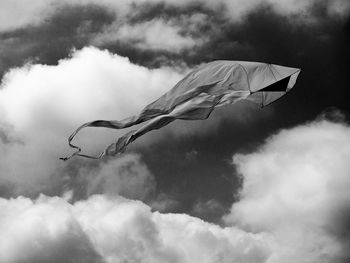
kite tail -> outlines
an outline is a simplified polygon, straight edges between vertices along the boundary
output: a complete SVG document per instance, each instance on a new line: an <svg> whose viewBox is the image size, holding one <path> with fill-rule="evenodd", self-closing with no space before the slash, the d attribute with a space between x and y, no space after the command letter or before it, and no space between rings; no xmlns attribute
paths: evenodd
<svg viewBox="0 0 350 263"><path fill-rule="evenodd" d="M100 159L105 155L105 151L101 152L101 154L97 156L93 156L79 153L81 152L81 148L71 143L71 141L74 137L73 135L71 139L71 136L68 141L69 146L72 148L76 149L76 151L69 156L65 157L58 158L61 160L66 161L70 159L75 156L79 156L92 159ZM76 131L75 135L77 133Z"/></svg>
<svg viewBox="0 0 350 263"><path fill-rule="evenodd" d="M149 120L160 115L164 114L164 110L155 108L152 108L152 103L151 105L146 106L139 115L135 115L124 119L120 121L114 120L98 120L86 123L77 128L68 138L68 145L72 148L77 149L74 153L69 156L58 158L64 161L68 160L75 156L79 156L88 158L93 159L101 159L105 155L108 148L99 155L95 156L80 154L81 148L71 143L74 138L83 128L90 127L101 127L115 129L122 129L127 128L132 126ZM126 144L125 146L121 148L126 148ZM126 143L129 144L130 142Z"/></svg>
<svg viewBox="0 0 350 263"><path fill-rule="evenodd" d="M72 148L76 149L77 150L70 155L71 156L62 157L58 158L61 160L66 161L70 159L75 156L80 156L92 159L101 159L104 154L104 152L103 152L98 156L91 156L83 154L80 154L81 150L81 148L75 145L71 142L76 135L79 131L86 127L88 127L94 122L89 122L84 124L79 127L69 136L68 141L68 145Z"/></svg>
<svg viewBox="0 0 350 263"><path fill-rule="evenodd" d="M69 160L70 159L75 156L77 156L93 159L100 159L105 155L105 151L103 151L100 155L96 156L93 156L84 154L80 154L81 150L80 148L79 150L78 150L69 156L65 157L61 157L58 159L65 161Z"/></svg>
<svg viewBox="0 0 350 263"><path fill-rule="evenodd" d="M126 150L127 146L138 138L152 130L156 130L161 128L176 120L176 119L189 120L207 119L212 111L220 102L221 96L201 95L200 97L186 102L193 105L186 105L189 107L183 107L184 105L177 107L169 114L165 114L154 118L146 124L137 130L130 131L118 139L117 142L110 144L105 150L103 156L114 156L122 153Z"/></svg>
<svg viewBox="0 0 350 263"><path fill-rule="evenodd" d="M71 143L73 139L80 130L86 127L105 127L117 129L123 128L124 124L119 125L121 122L103 121L96 121L83 124L75 131L71 135L68 140L69 147L76 149L76 152L69 156L60 159L65 161L75 156L79 156L94 159L99 159L105 156L114 156L123 153L129 144L131 143L139 137L152 130L159 129L174 121L175 119L192 120L206 119L217 105L218 105L223 95L218 96L214 96L202 93L198 96L184 103L179 105L169 114L165 114L154 118L148 123L137 130L133 130L127 133L118 139L117 142L110 144L99 156L93 156L82 154L80 154L81 148ZM130 123L125 124L129 125Z"/></svg>
<svg viewBox="0 0 350 263"><path fill-rule="evenodd" d="M134 116L132 117L124 120L119 122L120 121L113 121L99 120L91 122L88 122L84 124L79 127L69 136L68 141L68 145L72 148L76 149L76 151L69 156L58 158L64 161L66 161L70 159L75 156L79 156L88 158L93 159L100 159L105 155L105 151L101 152L101 154L97 156L93 156L79 153L81 152L81 148L73 144L72 145L72 141L77 134L84 128L89 127L104 127L108 128L121 129L127 127L132 123L129 121L135 118Z"/></svg>

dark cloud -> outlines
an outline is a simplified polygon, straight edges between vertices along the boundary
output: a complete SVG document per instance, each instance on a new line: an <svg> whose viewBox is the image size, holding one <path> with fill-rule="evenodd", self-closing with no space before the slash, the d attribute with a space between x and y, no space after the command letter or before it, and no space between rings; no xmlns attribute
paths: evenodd
<svg viewBox="0 0 350 263"><path fill-rule="evenodd" d="M325 109L317 116L316 120L326 120L334 122L345 123L347 120L346 115L337 108L335 107L329 107Z"/></svg>
<svg viewBox="0 0 350 263"><path fill-rule="evenodd" d="M69 56L73 48L79 49L88 44L90 38L93 34L102 30L103 26L112 22L115 15L106 9L95 5L88 5L86 6L63 6L54 13L53 16L46 19L38 25L29 26L11 31L0 33L0 78L9 68L22 66L24 63L31 62L52 65L57 64L58 60Z"/></svg>
<svg viewBox="0 0 350 263"><path fill-rule="evenodd" d="M205 6L199 2L190 2L186 5L182 6L178 6L170 5L164 2L160 2L155 4L145 3L138 4L134 3L133 5L132 12L128 16L128 23L133 24L145 22L154 19L160 19L167 20L174 19L181 20L178 18L186 16L190 16L197 13L201 13L211 15L212 15L214 18L219 10L214 10L210 8ZM181 21L177 22L181 24Z"/></svg>

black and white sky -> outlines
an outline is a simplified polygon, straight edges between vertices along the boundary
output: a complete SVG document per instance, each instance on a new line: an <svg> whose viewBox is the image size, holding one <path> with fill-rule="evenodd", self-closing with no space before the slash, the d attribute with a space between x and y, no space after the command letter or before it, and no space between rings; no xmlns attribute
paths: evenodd
<svg viewBox="0 0 350 263"><path fill-rule="evenodd" d="M350 79L348 62L350 58L350 0L59 0L0 0L0 263L37 262L109 262L216 263L241 262L257 263L294 262L306 263L350 262L350 125ZM206 121L177 121L164 128L147 134L134 143L123 155L98 161L76 158L64 163L57 158L72 153L66 142L71 132L82 123L97 119L121 119L138 113L142 108L167 91L192 69L201 64L215 60L241 60L265 62L303 69L295 86L287 96L264 108L248 102L242 102L217 109ZM126 131L89 128L81 132L75 141L91 154L98 153Z"/></svg>

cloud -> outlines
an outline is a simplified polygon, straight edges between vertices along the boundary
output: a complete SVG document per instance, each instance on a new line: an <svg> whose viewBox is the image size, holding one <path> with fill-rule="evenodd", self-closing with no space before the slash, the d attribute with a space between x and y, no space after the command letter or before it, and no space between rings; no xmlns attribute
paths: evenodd
<svg viewBox="0 0 350 263"><path fill-rule="evenodd" d="M1 214L0 227L2 234L0 238L0 260L7 263L14 262L76 262L77 259L87 262L104 262L95 250L90 240L72 214L69 213L69 205L64 199L56 198L49 199L43 196L35 202L29 199L21 197L10 200L0 199L0 205L3 210Z"/></svg>
<svg viewBox="0 0 350 263"><path fill-rule="evenodd" d="M101 163L98 167L93 169L89 168L90 169L83 168L79 171L82 177L85 177L88 182L87 189L87 194L90 195L98 193L103 193L109 195L121 195L127 198L142 200L144 200L155 191L155 178L146 165L140 160L140 156L133 154L128 154L114 160L110 160L106 163Z"/></svg>
<svg viewBox="0 0 350 263"><path fill-rule="evenodd" d="M275 259L280 262L335 262L341 259L342 255L349 257L349 233L344 218L350 211L348 189L350 185L350 166L348 161L350 157L350 127L342 123L337 123L321 120L287 130L283 130L268 139L266 143L257 151L251 154L234 156L234 162L243 178L243 185L240 195L240 201L232 205L231 213L226 216L226 221L245 230L255 232L265 231L273 234L278 242L283 248L275 254Z"/></svg>
<svg viewBox="0 0 350 263"><path fill-rule="evenodd" d="M349 171L350 143L350 127L343 123L336 123L325 120L319 120L310 123L281 131L268 139L259 149L249 154L234 155L234 162L242 176L243 184L240 194L240 200L232 205L231 211L225 218L227 226L221 227L184 214L167 214L152 212L151 208L140 201L134 201L115 195L94 195L85 200L69 203L71 194L67 193L62 197L49 197L42 195L34 201L28 198L0 199L0 230L2 234L0 238L0 262L44 262L49 260L63 259L67 262L182 262L256 262L260 263L291 262L345 262L349 258L348 241L349 234L346 216L350 214L348 189L350 185ZM217 206L213 200L202 204L201 208ZM128 155L129 163L137 160ZM115 169L108 164L106 169ZM118 163L115 167L123 167Z"/></svg>
<svg viewBox="0 0 350 263"><path fill-rule="evenodd" d="M135 7L146 5L168 5L178 7L190 7L194 5L195 1L187 0L178 1L172 0L154 0L150 1L142 0L125 0L121 1L105 0L101 1L91 0L82 0L78 1L64 0L59 3L52 0L33 0L30 4L23 4L21 0L5 0L0 3L1 24L0 31L11 30L33 24L42 23L45 19L64 6L84 6L94 4L106 8L113 11L118 15L124 18L135 10ZM218 1L200 0L199 3L204 6L215 10L223 6L226 7L226 14L234 21L239 20L250 12L262 5L269 5L278 13L286 15L310 15L310 11L315 5L320 3L316 0L284 0L280 1L276 0L248 0L243 2L238 0L222 0ZM327 11L329 15L336 16L348 14L350 6L347 0L334 0L332 1L323 1L323 5Z"/></svg>
<svg viewBox="0 0 350 263"><path fill-rule="evenodd" d="M201 45L204 41L204 37L195 39L195 38L188 36L184 36L180 34L182 29L180 26L172 24L171 22L158 19L153 19L153 20L133 25L126 24L119 26L114 24L107 29L102 33L94 37L91 43L98 46L109 44L116 42L120 42L124 44L131 44L137 48L148 50L165 50L171 52L177 53L185 49L193 48L197 45Z"/></svg>
<svg viewBox="0 0 350 263"><path fill-rule="evenodd" d="M130 45L136 49L164 51L174 54L178 54L184 51L191 52L191 49L201 46L211 41L211 37L215 37L215 31L210 35L206 32L211 25L207 23L215 18L222 21L226 24L236 24L241 22L250 14L255 12L261 8L271 9L275 14L281 15L300 23L313 23L322 21L319 16L317 10L324 10L323 15L340 19L345 17L349 14L350 6L347 0L320 1L312 0L285 0L281 1L273 0L249 0L245 1L231 0L210 1L206 0L195 1L187 0L180 1L168 0L157 0L147 1L143 0L131 1L126 0L122 1L105 0L101 1L91 0L82 0L78 1L64 0L59 2L51 0L46 1L38 0L33 0L30 5L23 4L20 0L5 0L0 3L0 32L7 33L0 35L2 42L0 49L6 50L12 54L12 58L6 58L3 63L13 66L18 55L10 50L13 45L19 46L22 54L35 53L37 57L43 56L38 46L44 46L56 55L66 55L67 50L73 46L81 48L85 45L95 45L101 47ZM43 43L37 43L39 38L43 42L46 37L49 42L53 36L64 49L59 50L56 46L57 41L50 42L51 46ZM23 29L27 30L31 35L27 36ZM35 34L38 39L31 39ZM52 59L49 55L47 60ZM35 57L25 59L35 59ZM50 28L53 24L54 29Z"/></svg>
<svg viewBox="0 0 350 263"><path fill-rule="evenodd" d="M0 185L6 185L8 190L17 193L37 193L56 184L61 185L67 174L72 175L72 169L67 169L66 165L58 160L59 156L67 153L67 135L83 122L95 119L121 119L137 113L146 105L171 87L183 76L170 68L163 68L151 70L133 64L126 58L93 48L84 48L83 50L74 52L71 58L61 60L57 66L38 65L28 65L24 67L11 70L5 77L1 85L0 94L0 110L2 137L0 151ZM94 152L101 150L125 131L103 131L103 129L92 129L82 133L76 143L87 145L86 150ZM105 173L109 168L112 172L114 166L118 166L117 162L108 162L106 168L100 167L100 172ZM106 179L105 175L101 176Z"/></svg>
<svg viewBox="0 0 350 263"><path fill-rule="evenodd" d="M25 4L20 0L10 1L12 0L5 0L1 1L0 8L0 31L6 31L11 30L32 24L38 24L40 23L55 10L53 3L53 1L38 0L34 0L31 4Z"/></svg>
<svg viewBox="0 0 350 263"><path fill-rule="evenodd" d="M68 203L62 198L41 196L35 201L20 197L10 200L0 199L1 212L0 227L2 234L0 258L1 262L35 262L45 262L45 260L65 260L65 262L170 262L231 262L235 260L247 262L262 262L269 254L269 247L260 234L256 235L246 233L234 228L223 228L183 214L161 214L157 212L152 213L149 207L138 201L127 200L120 197L108 198L101 196L92 196L88 200L78 202L72 205Z"/></svg>
<svg viewBox="0 0 350 263"><path fill-rule="evenodd" d="M333 17L343 18L349 14L350 9L350 5L348 1L344 0L327 1L307 0L249 0L244 2L237 0L234 1L226 0L221 1L227 6L228 10L226 13L227 15L231 15L232 19L238 21L245 18L245 16L252 12L261 7L267 7L271 8L274 12L281 15L286 16L296 21L304 23L314 22L318 22L317 15L314 11L314 7L320 7L325 10L326 15Z"/></svg>

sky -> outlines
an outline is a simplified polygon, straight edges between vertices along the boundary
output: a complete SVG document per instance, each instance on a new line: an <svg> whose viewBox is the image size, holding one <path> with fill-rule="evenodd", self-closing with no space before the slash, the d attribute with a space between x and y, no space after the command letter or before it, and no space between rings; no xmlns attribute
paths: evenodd
<svg viewBox="0 0 350 263"><path fill-rule="evenodd" d="M36 262L92 262L115 263L124 262L215 263L242 262L256 263L295 262L307 263L350 262L350 162L350 98L348 64L350 57L350 2L346 0L122 0L118 1L108 0L1 0L0 8L0 262L9 263ZM263 109L247 100L217 109L206 121L176 121L159 130L150 132L133 143L123 155L98 160L75 158L63 163L59 158L72 152L67 143L68 135L81 124L96 119L122 119L138 113L145 106L169 90L190 71L200 65L215 60L236 60L264 62L302 69L296 84L288 95ZM75 140L87 153L97 154L126 131L90 128L82 131Z"/></svg>

